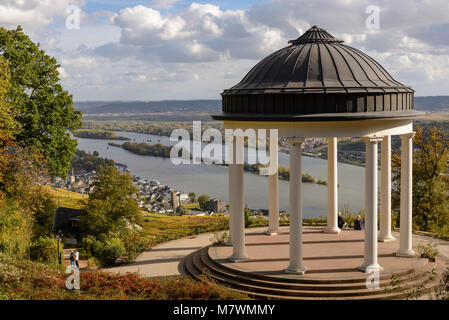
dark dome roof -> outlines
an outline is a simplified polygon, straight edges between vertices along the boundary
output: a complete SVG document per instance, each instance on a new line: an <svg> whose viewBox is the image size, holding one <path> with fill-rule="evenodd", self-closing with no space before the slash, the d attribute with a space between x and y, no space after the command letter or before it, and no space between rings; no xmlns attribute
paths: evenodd
<svg viewBox="0 0 449 320"><path fill-rule="evenodd" d="M394 117L416 114L413 110L413 90L397 81L376 61L361 51L343 44L343 40L338 40L321 28L314 26L296 40L289 41L290 45L273 53L254 66L241 82L222 93L223 103L223 114L213 117L217 119L254 118L256 113L258 118L299 118L303 116L309 119L319 117L323 120L324 114L332 113L331 118L340 117L353 117L352 113L366 113L355 117L371 117L371 112L376 112L375 117L392 117L391 111L395 111Z"/></svg>

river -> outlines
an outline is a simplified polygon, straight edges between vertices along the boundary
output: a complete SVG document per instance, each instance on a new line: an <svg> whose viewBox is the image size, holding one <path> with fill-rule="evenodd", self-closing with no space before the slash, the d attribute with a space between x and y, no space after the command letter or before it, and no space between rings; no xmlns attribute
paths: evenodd
<svg viewBox="0 0 449 320"><path fill-rule="evenodd" d="M156 179L177 191L190 192L195 192L199 195L206 194L223 200L228 201L228 169L224 167L203 164L175 165L167 158L136 155L118 147L108 146L108 142L122 143L120 141L77 138L78 142L78 149L91 153L95 150L99 152L100 156L112 159L116 162L126 164L131 174L146 179ZM339 201L339 208L349 207L352 213L364 208L364 168L347 164L338 163L338 181L340 185L338 193ZM304 218L326 216L327 204L327 186L308 183L303 183L303 214ZM267 177L245 172L244 176L245 202L249 207L255 209L268 208L268 181ZM303 156L302 162L303 172L308 173L319 179L327 180L327 161L322 159ZM166 145L174 144L167 137L128 132L116 132L121 136L127 137L136 142L159 143ZM280 209L288 211L289 197L289 185L288 181L279 180L279 193ZM289 165L289 154L279 152L279 165Z"/></svg>

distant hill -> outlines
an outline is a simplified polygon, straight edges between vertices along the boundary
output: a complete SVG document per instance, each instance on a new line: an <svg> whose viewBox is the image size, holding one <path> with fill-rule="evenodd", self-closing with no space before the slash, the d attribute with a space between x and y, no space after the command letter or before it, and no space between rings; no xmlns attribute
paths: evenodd
<svg viewBox="0 0 449 320"><path fill-rule="evenodd" d="M78 110L82 111L84 113L91 109L107 104L111 103L111 101L77 101L79 102L74 102L74 107Z"/></svg>
<svg viewBox="0 0 449 320"><path fill-rule="evenodd" d="M151 101L147 102L141 101L105 101L101 102L99 101L91 102L93 101L76 102L75 107L83 112L83 114L93 114L116 113L139 113L162 112L184 112L207 113L215 113L221 111L221 100L168 100L164 101Z"/></svg>
<svg viewBox="0 0 449 320"><path fill-rule="evenodd" d="M211 114L221 112L221 100L166 100L164 101L85 101L75 102L75 107L80 110L85 114L123 113L141 113L164 112L181 112L204 113ZM415 109L425 111L449 111L449 96L429 96L425 97L415 97Z"/></svg>
<svg viewBox="0 0 449 320"><path fill-rule="evenodd" d="M423 97L415 97L415 104L414 106L416 110L429 111L449 111L449 96L427 96Z"/></svg>

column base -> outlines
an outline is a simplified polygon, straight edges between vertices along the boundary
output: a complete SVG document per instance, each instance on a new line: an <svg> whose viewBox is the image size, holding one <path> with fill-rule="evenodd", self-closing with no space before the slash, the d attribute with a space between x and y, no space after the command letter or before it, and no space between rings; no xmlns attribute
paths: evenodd
<svg viewBox="0 0 449 320"><path fill-rule="evenodd" d="M378 239L379 242L387 242L396 241L397 239L391 235L386 235L388 236L379 236Z"/></svg>
<svg viewBox="0 0 449 320"><path fill-rule="evenodd" d="M325 233L335 234L339 234L341 230L340 228L327 228L327 227L322 231Z"/></svg>
<svg viewBox="0 0 449 320"><path fill-rule="evenodd" d="M400 250L396 252L396 256L401 257L415 257L415 252L412 250L408 250L402 251L404 250Z"/></svg>
<svg viewBox="0 0 449 320"><path fill-rule="evenodd" d="M368 272L377 271L381 271L384 269L380 265L376 263L377 264L371 264L367 265L363 264L357 268L360 270L367 273Z"/></svg>
<svg viewBox="0 0 449 320"><path fill-rule="evenodd" d="M277 235L281 234L281 232L278 228L278 230L271 230L269 229L264 232L267 235L274 236L272 235Z"/></svg>
<svg viewBox="0 0 449 320"><path fill-rule="evenodd" d="M237 256L231 255L233 256L228 257L228 260L231 262L243 262L250 261L250 259L246 254L242 256Z"/></svg>
<svg viewBox="0 0 449 320"><path fill-rule="evenodd" d="M305 274L306 270L307 270L306 267L294 268L289 267L284 271L288 274L294 274L301 275Z"/></svg>

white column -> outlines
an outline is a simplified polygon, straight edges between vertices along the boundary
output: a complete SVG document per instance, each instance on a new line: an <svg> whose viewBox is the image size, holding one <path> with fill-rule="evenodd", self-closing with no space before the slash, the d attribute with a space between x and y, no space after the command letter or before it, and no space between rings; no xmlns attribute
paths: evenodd
<svg viewBox="0 0 449 320"><path fill-rule="evenodd" d="M328 138L328 197L327 220L327 226L323 232L330 233L338 233L341 231L338 227L338 194L337 163L337 137Z"/></svg>
<svg viewBox="0 0 449 320"><path fill-rule="evenodd" d="M229 230L228 239L226 243L224 244L227 246L231 246L232 244L232 227L233 229L232 220L233 215L232 212L232 203L234 202L233 195L234 184L233 179L234 174L230 164L228 170L228 183L229 207ZM228 148L229 159L230 163L236 163L235 162L235 139L236 138L232 137L232 140L228 142ZM232 158L232 162L231 161Z"/></svg>
<svg viewBox="0 0 449 320"><path fill-rule="evenodd" d="M406 257L413 257L415 254L412 248L412 159L413 155L412 144L412 140L415 134L416 133L412 132L407 134L401 135L401 174L400 205L400 247L396 254L397 256Z"/></svg>
<svg viewBox="0 0 449 320"><path fill-rule="evenodd" d="M382 269L378 263L377 254L378 254L377 239L378 232L377 227L377 204L378 198L377 194L378 190L377 175L378 175L377 150L377 142L383 139L376 137L363 137L362 139L366 144L365 177L365 228L364 251L364 263L358 268L366 272L374 270L377 271Z"/></svg>
<svg viewBox="0 0 449 320"><path fill-rule="evenodd" d="M279 226L279 202L278 179L278 147L276 143L275 152L271 153L270 151L270 164L276 168L276 172L273 174L268 176L268 184L269 184L268 188L269 210L269 224L268 228L265 233L269 235L275 235L280 233Z"/></svg>
<svg viewBox="0 0 449 320"><path fill-rule="evenodd" d="M231 195L231 199L230 207L232 218L232 235L233 253L228 259L233 262L240 262L249 260L248 256L246 252L245 243L244 199L244 180L243 149L243 144L241 145L235 143L236 147L234 149L233 157L235 161L229 165L230 175L232 175L231 181L233 185L230 187Z"/></svg>
<svg viewBox="0 0 449 320"><path fill-rule="evenodd" d="M393 236L391 232L391 135L387 135L383 137L381 145L381 178L380 201L380 224L379 241L384 242L397 240Z"/></svg>
<svg viewBox="0 0 449 320"><path fill-rule="evenodd" d="M290 146L290 186L289 193L290 215L290 242L289 246L290 262L288 267L285 271L288 273L300 274L304 274L306 270L303 264L302 220L302 171L301 167L302 157L302 145L305 139L301 138L286 138Z"/></svg>

